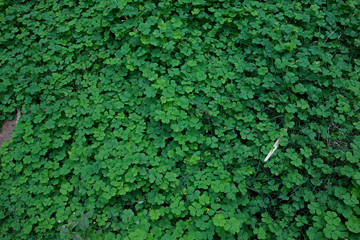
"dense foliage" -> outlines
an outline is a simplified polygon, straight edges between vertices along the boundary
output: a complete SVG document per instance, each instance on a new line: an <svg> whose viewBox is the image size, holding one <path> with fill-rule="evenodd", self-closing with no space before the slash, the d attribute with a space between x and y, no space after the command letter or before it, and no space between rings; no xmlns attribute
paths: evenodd
<svg viewBox="0 0 360 240"><path fill-rule="evenodd" d="M20 108L22 113L14 138L0 150L0 239L228 239L358 239L360 231L360 79L360 5L358 0L251 1L169 0L152 1L128 0L64 0L50 1L0 0L0 123ZM263 161L275 142L283 133L279 148L267 163Z"/></svg>

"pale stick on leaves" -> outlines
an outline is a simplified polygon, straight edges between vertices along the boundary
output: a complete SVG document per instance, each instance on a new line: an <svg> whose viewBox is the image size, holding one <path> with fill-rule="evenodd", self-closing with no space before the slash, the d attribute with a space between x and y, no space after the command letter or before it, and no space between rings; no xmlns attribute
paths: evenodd
<svg viewBox="0 0 360 240"><path fill-rule="evenodd" d="M269 159L278 147L279 145L279 143L281 139L283 136L284 135L280 135L280 136L276 141L273 146L273 150L272 148L264 160L264 162L268 161ZM285 133L287 130L288 129L285 129Z"/></svg>

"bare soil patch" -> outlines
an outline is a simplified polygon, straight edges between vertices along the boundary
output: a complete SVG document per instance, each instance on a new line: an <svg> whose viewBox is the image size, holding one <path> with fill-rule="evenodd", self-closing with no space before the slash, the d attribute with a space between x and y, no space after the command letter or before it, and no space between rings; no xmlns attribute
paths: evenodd
<svg viewBox="0 0 360 240"><path fill-rule="evenodd" d="M7 120L3 123L0 134L0 147L2 147L3 142L9 141L11 138L13 132L16 126L18 120L21 114L19 110L18 109L17 114L16 113L13 120Z"/></svg>

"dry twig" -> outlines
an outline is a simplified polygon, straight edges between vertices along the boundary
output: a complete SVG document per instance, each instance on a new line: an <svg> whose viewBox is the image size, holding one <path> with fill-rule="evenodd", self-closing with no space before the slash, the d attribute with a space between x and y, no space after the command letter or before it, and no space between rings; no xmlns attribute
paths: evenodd
<svg viewBox="0 0 360 240"><path fill-rule="evenodd" d="M279 145L279 143L281 139L283 136L284 135L280 135L280 136L274 144L273 147L274 148L270 150L270 151L264 160L264 162L268 161L268 160L272 155L278 147ZM287 129L284 130L287 131Z"/></svg>

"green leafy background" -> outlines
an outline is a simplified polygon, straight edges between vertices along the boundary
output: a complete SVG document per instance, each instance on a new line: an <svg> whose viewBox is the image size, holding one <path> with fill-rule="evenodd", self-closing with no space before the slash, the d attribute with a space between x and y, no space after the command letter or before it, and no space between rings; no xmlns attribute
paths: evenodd
<svg viewBox="0 0 360 240"><path fill-rule="evenodd" d="M151 1L129 0L76 0L40 1L0 0L0 122L12 117L18 107L22 113L14 137L0 149L0 239L193 239L358 239L360 231L360 133L360 14L360 4L358 0L334 1L251 1L171 0ZM262 161L282 133L281 145L267 163Z"/></svg>

